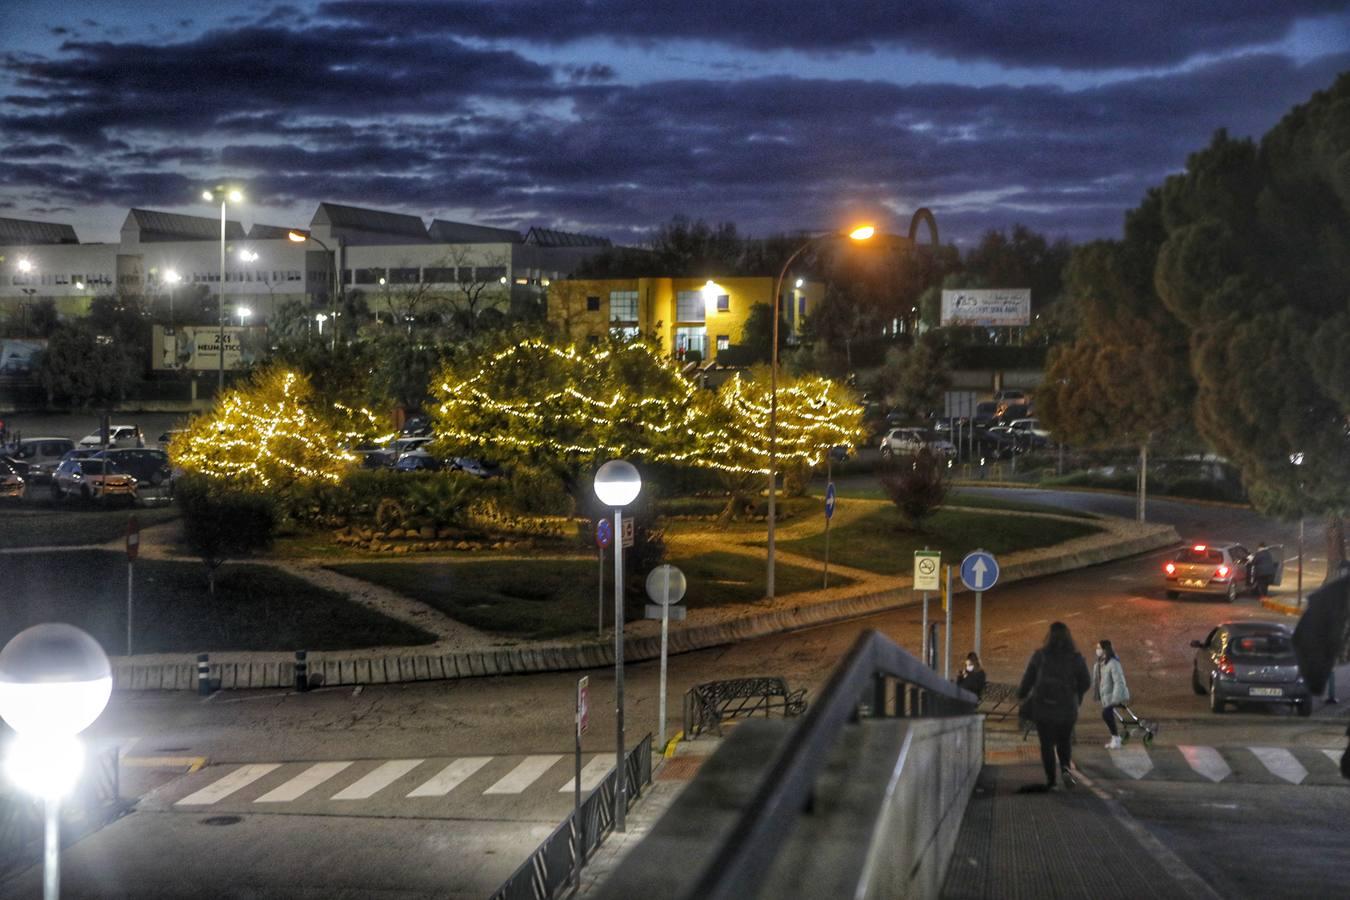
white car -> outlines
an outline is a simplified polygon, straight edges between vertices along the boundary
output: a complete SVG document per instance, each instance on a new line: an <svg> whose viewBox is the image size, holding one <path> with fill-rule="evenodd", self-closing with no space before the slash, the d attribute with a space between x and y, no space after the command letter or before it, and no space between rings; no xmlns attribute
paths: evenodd
<svg viewBox="0 0 1350 900"><path fill-rule="evenodd" d="M12 454L15 459L28 465L31 481L49 481L67 453L74 448L74 442L68 438L56 437L35 437L23 439L13 446Z"/></svg>
<svg viewBox="0 0 1350 900"><path fill-rule="evenodd" d="M1037 437L1046 438L1050 438L1050 432L1041 425L1039 419L1035 418L1023 418L1014 420L1010 422L1008 428L1015 435L1025 435L1030 434Z"/></svg>
<svg viewBox="0 0 1350 900"><path fill-rule="evenodd" d="M127 448L144 447L144 442L139 427L134 425L112 425L109 429L106 446L110 448ZM79 446L88 448L104 446L104 435L100 429L80 439Z"/></svg>
<svg viewBox="0 0 1350 900"><path fill-rule="evenodd" d="M882 438L880 450L883 457L888 458L896 454L910 457L926 447L931 452L944 458L950 458L956 456L956 449L949 440L932 438L921 428L897 428L891 430Z"/></svg>

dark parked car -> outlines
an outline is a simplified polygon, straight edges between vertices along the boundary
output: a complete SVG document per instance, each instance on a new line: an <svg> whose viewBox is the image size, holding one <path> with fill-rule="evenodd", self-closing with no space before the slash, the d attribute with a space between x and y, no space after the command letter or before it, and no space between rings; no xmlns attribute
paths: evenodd
<svg viewBox="0 0 1350 900"><path fill-rule="evenodd" d="M0 457L0 498L19 499L24 496L26 482L22 475L4 459Z"/></svg>
<svg viewBox="0 0 1350 900"><path fill-rule="evenodd" d="M1190 645L1196 649L1192 674L1192 688L1197 695L1208 694L1211 711L1222 714L1227 704L1291 704L1301 716L1310 716L1312 709L1311 694L1299 669L1293 646L1291 630L1282 622L1244 621L1217 625L1204 640L1193 640Z"/></svg>
<svg viewBox="0 0 1350 900"><path fill-rule="evenodd" d="M995 417L995 424L1000 425L1010 425L1013 421L1030 417L1029 407L1024 404L1012 403L1000 405Z"/></svg>
<svg viewBox="0 0 1350 900"><path fill-rule="evenodd" d="M402 454L394 467L396 471L407 472L427 471L432 472L445 468L445 462L441 459L430 454L421 448Z"/></svg>
<svg viewBox="0 0 1350 900"><path fill-rule="evenodd" d="M94 458L105 458L113 462L116 468L135 477L139 485L150 485L157 486L172 480L172 469L167 453L163 450L147 448L128 448L99 451Z"/></svg>

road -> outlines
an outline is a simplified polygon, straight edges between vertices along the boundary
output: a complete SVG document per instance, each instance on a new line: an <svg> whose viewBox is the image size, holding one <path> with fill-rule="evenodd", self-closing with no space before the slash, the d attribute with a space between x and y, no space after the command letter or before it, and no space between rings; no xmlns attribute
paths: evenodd
<svg viewBox="0 0 1350 900"><path fill-rule="evenodd" d="M567 810L574 685L579 672L452 682L320 690L302 695L276 691L221 694L205 700L186 694L119 694L95 730L97 740L119 743L127 754L129 785L143 798L136 813L72 848L66 856L68 896L117 894L112 885L136 885L136 896L185 896L207 883L213 893L248 890L252 896L484 896L517 865ZM1214 717L1190 688L1191 638L1201 638L1220 620L1272 617L1247 597L1235 603L1164 599L1160 577L1163 554L1157 553L1064 575L999 586L985 595L983 654L992 681L1015 681L1053 618L1068 622L1082 648L1109 637L1120 652L1138 711L1164 723L1144 773L1124 772L1094 745L1107 735L1094 717L1085 719L1081 761L1154 826L1200 836L1214 816L1201 802L1234 803L1267 823L1268 829L1233 830L1223 842L1178 837L1174 849L1197 868L1231 865L1245 871L1274 853L1286 815L1294 832L1341 822L1350 810L1350 795L1323 750L1344 748L1345 720L1339 707L1319 708L1311 720L1283 710L1254 710ZM771 674L816 691L862 627L877 628L917 652L921 610L909 607L860 620L673 657L670 672L673 717L688 686L717 678ZM1174 523L1187 538L1287 541L1291 530L1245 510L1158 501L1150 504L1150 518ZM628 744L656 728L657 665L629 665L626 679ZM584 746L586 762L613 750L612 670L591 671L592 725ZM1130 497L1017 491L1019 498L1119 514L1133 511ZM1215 786L1177 755L1182 745L1214 748L1233 778ZM1309 775L1296 785L1254 756L1253 747L1287 748ZM971 598L956 598L952 646L958 659L973 643ZM191 775L138 762L161 757L207 757L209 765ZM1286 896L1280 881L1253 875L1233 896ZM31 871L9 886L28 890L37 874Z"/></svg>

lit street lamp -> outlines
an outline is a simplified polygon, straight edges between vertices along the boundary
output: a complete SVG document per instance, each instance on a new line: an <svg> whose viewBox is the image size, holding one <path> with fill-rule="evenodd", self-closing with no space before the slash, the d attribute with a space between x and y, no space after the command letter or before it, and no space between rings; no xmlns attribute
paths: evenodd
<svg viewBox="0 0 1350 900"><path fill-rule="evenodd" d="M176 287L181 281L181 275L174 270L170 269L165 272L163 280L169 287L169 325L170 329L174 329L174 298Z"/></svg>
<svg viewBox="0 0 1350 900"><path fill-rule="evenodd" d="M203 192L202 199L208 202L219 201L221 213L220 262L220 278L218 308L219 332L219 356L218 393L223 393L224 383L225 334L226 318L225 305L226 283L226 217L227 203L241 203L244 199L241 191L223 185Z"/></svg>
<svg viewBox="0 0 1350 900"><path fill-rule="evenodd" d="M297 243L303 243L307 241L312 241L317 244L325 251L333 255L333 262L334 280L332 298L332 317L335 322L332 339L332 349L336 351L337 335L337 325L336 320L338 313L339 296L341 291L341 268L342 262L340 254L342 249L341 236L337 238L337 251L332 250L322 241L307 233L291 230L288 234L288 240ZM320 322L320 335L322 332L322 319L315 319Z"/></svg>
<svg viewBox="0 0 1350 900"><path fill-rule="evenodd" d="M92 636L69 624L48 623L30 627L12 638L0 653L0 715L18 735L8 749L5 766L7 775L23 790L44 800L44 900L55 900L59 895L59 828L60 800L75 785L82 765L83 751L76 735L93 723L105 708L111 693L111 670L106 654Z"/></svg>
<svg viewBox="0 0 1350 900"><path fill-rule="evenodd" d="M237 312L240 319L240 327L245 326L248 318L252 316L252 310L248 307L238 307Z"/></svg>
<svg viewBox="0 0 1350 900"><path fill-rule="evenodd" d="M323 326L329 317L323 313L317 313L315 316L315 320L318 324L319 328L319 335L322 336Z"/></svg>
<svg viewBox="0 0 1350 900"><path fill-rule="evenodd" d="M776 508L777 419L777 391L779 356L779 324L782 287L790 265L805 251L821 241L832 238L847 237L855 241L865 241L873 237L875 230L872 225L861 225L847 232L830 232L812 237L791 254L782 266L775 283L772 312L771 385L769 428L767 539L766 597L772 599L775 595L775 530Z"/></svg>
<svg viewBox="0 0 1350 900"><path fill-rule="evenodd" d="M622 509L636 499L641 489L641 476L632 464L622 460L610 460L600 467L594 478L594 490L601 503L614 509L614 538L615 552L614 575L615 592L616 754L616 784L614 800L614 821L617 832L625 832L626 790L625 768L623 639L624 627L623 543Z"/></svg>

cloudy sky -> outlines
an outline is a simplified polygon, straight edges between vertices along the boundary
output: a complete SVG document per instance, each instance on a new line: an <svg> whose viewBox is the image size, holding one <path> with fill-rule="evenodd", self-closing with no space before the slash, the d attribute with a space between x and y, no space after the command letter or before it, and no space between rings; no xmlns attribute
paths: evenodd
<svg viewBox="0 0 1350 900"><path fill-rule="evenodd" d="M500 225L576 229L633 242L675 214L736 223L748 234L830 227L864 214L900 231L919 205L934 209L945 240L970 241L985 230L1020 223L1072 239L1119 235L1123 212L1219 129L1256 137L1350 66L1350 0L1134 0L892 0L470 0L277 4L231 0L0 0L0 216L74 223L82 240L113 240L129 205L210 215L196 198L203 184L232 176L247 187L244 223L304 224L320 199Z"/></svg>

